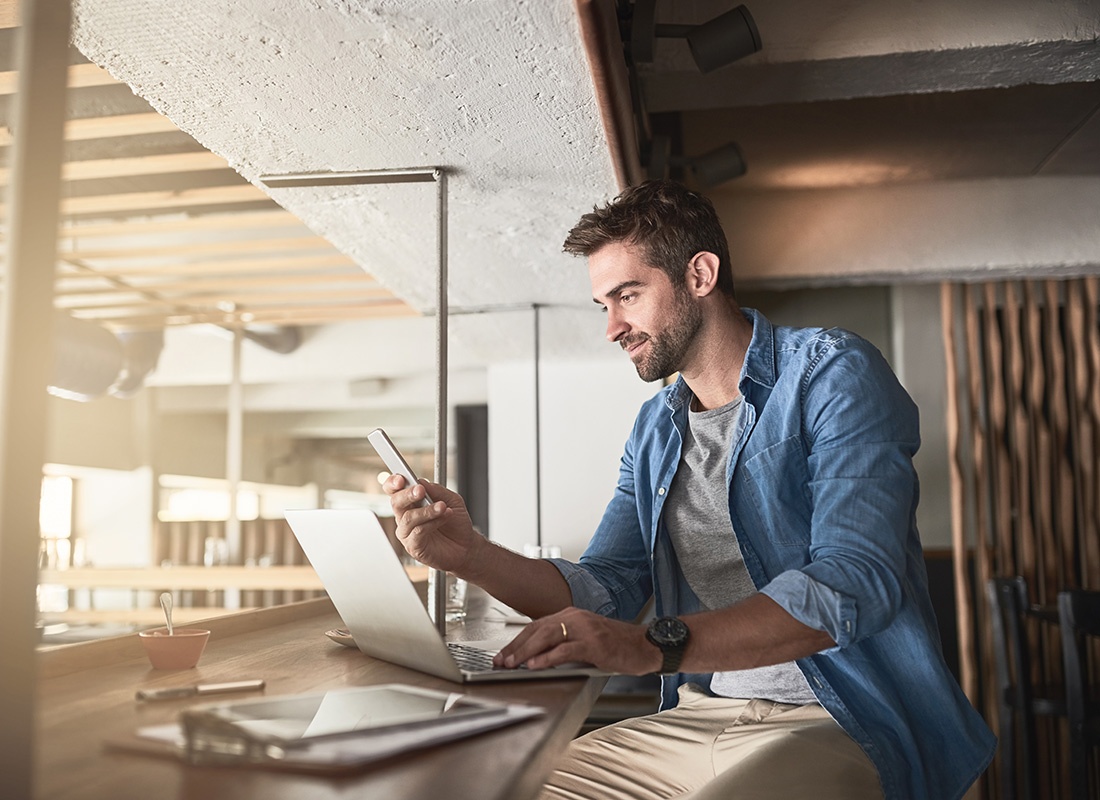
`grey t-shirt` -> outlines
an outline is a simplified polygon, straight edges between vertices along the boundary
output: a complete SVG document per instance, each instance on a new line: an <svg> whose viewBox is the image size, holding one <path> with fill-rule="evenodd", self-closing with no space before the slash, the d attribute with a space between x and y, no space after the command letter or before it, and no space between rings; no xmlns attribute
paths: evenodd
<svg viewBox="0 0 1100 800"><path fill-rule="evenodd" d="M686 581L706 608L710 610L729 607L757 591L743 560L729 516L727 470L732 439L738 429L742 404L740 397L723 407L700 412L690 411L680 461L665 504L666 526ZM714 673L710 688L716 695L746 699L758 698L793 704L815 703L816 699L801 671L793 661L773 666Z"/></svg>

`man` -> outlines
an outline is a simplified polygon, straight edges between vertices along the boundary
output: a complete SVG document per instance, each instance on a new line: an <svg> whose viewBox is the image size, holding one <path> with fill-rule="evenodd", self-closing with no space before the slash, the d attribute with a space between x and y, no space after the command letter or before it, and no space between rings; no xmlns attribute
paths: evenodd
<svg viewBox="0 0 1100 800"><path fill-rule="evenodd" d="M526 559L475 535L460 497L433 483L408 488L397 476L387 481L402 543L419 561L454 572L536 619L497 656L500 667L586 661L616 673L665 675L662 712L601 729L575 741L545 788L545 797L596 798L951 798L960 797L992 759L995 739L960 691L942 659L915 522L919 486L911 461L919 443L917 410L875 347L845 330L775 328L759 313L736 305L726 239L710 201L673 182L655 181L627 190L613 202L582 217L565 242L567 252L587 256L593 298L607 313L607 338L623 347L645 382L680 373L677 381L643 405L624 450L617 489L581 561ZM653 595L657 618L648 625L633 623ZM429 507L414 506L426 493L435 503Z"/></svg>

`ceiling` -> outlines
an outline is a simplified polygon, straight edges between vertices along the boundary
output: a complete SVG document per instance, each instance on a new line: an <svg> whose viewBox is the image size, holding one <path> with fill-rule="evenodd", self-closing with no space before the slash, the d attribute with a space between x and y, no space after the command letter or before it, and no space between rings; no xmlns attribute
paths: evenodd
<svg viewBox="0 0 1100 800"><path fill-rule="evenodd" d="M271 384L290 371L309 381L384 378L431 369L430 357L410 367L406 351L348 354L347 338L393 330L392 340L430 341L436 267L436 196L431 183L271 188L267 176L439 166L447 172L448 254L454 364L475 369L497 360L530 357L530 306L545 307L546 353L612 358L588 296L585 270L559 251L564 233L579 215L646 171L647 141L635 137L630 115L672 139L674 155L690 158L735 140L749 165L746 175L706 190L728 227L740 286L752 289L924 280L992 274L1096 272L1100 261L1100 112L1100 0L759 0L747 3L764 42L762 51L705 75L695 69L684 41L660 38L652 64L632 64L617 41L612 0L359 0L253 0L164 3L159 0L76 0L57 306L116 328L171 327L170 345L153 381L178 386L224 382L224 368L206 369L172 342L190 341L211 322L302 326L307 333L301 353L253 362L245 380ZM733 0L658 2L658 22L695 25L732 8ZM0 29L0 92L14 91L13 28ZM0 158L7 158L8 109L0 107ZM0 23L14 24L14 2L0 0ZM626 75L636 78L639 101L630 104ZM694 183L691 168L674 168L674 176Z"/></svg>
<svg viewBox="0 0 1100 800"><path fill-rule="evenodd" d="M247 181L221 157L209 151L98 66L90 63L74 49L69 74L56 305L78 319L93 320L118 329L140 329L234 320L234 313L245 313L248 321L288 324L317 324L369 314L379 315L410 314L411 310L347 257ZM0 28L0 97L7 101L19 83L14 62L16 28ZM0 103L0 152L11 152L13 103ZM0 181L7 182L10 166L0 168Z"/></svg>

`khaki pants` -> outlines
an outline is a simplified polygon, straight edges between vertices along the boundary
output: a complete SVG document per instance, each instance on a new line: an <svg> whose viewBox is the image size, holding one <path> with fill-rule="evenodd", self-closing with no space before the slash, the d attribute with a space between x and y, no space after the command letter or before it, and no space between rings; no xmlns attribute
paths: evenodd
<svg viewBox="0 0 1100 800"><path fill-rule="evenodd" d="M611 725L574 740L545 786L539 800L653 800L657 798L681 798L693 800L764 800L812 797L816 800L881 800L882 793L875 768L862 751L820 705L796 706L761 700L750 701L710 697L694 686L681 686L677 708Z"/></svg>

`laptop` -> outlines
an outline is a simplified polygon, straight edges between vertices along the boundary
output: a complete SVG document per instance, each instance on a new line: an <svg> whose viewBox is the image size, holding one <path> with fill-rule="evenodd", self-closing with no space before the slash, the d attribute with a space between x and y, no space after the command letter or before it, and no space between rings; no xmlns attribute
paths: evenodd
<svg viewBox="0 0 1100 800"><path fill-rule="evenodd" d="M460 683L599 675L608 674L589 665L566 665L540 670L492 668L491 657L509 641L444 643L375 514L365 509L323 509L319 510L286 510L285 517L359 649L369 656Z"/></svg>

